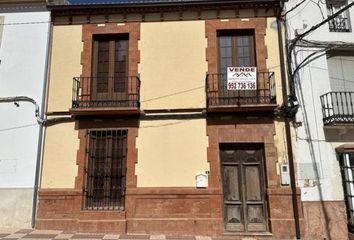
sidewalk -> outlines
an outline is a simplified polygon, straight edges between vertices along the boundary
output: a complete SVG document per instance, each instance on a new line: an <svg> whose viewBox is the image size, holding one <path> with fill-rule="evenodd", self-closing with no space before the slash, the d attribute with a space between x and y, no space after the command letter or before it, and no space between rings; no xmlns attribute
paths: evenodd
<svg viewBox="0 0 354 240"><path fill-rule="evenodd" d="M38 230L30 229L12 230L8 230L0 229L0 239L7 240L15 240L19 239L32 240L48 240L57 239L66 240L70 239L85 240L103 240L101 239L110 240L122 239L129 240L135 239L144 240L213 240L213 238L205 236L179 236L157 235L142 235L138 234L134 235L129 235L121 234L123 235L113 234L97 234L79 233L63 231L49 230Z"/></svg>

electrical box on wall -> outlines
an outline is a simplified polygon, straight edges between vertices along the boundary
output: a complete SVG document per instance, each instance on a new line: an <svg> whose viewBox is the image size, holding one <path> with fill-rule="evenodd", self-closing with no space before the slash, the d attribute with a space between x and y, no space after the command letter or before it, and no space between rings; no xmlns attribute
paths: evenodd
<svg viewBox="0 0 354 240"><path fill-rule="evenodd" d="M208 186L208 176L205 174L200 174L196 175L196 187L199 188L207 188Z"/></svg>
<svg viewBox="0 0 354 240"><path fill-rule="evenodd" d="M281 183L281 185L285 186L290 185L290 180L289 165L287 164L281 164L280 167Z"/></svg>

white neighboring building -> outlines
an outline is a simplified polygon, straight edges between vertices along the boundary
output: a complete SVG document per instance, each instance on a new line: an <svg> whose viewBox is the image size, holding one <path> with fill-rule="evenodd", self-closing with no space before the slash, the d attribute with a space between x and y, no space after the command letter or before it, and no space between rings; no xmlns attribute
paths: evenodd
<svg viewBox="0 0 354 240"><path fill-rule="evenodd" d="M320 52L316 56L320 56L301 68L295 82L296 95L300 104L299 111L296 116L296 148L295 152L297 163L297 183L301 190L302 209L304 220L302 226L302 237L313 239L348 239L348 228L354 233L354 195L354 183L353 179L354 161L354 48L348 46ZM286 15L288 39L294 39L296 35L305 32L318 23L353 1L333 0L311 1L307 0ZM325 24L305 37L309 45L334 44L342 45L341 41L354 44L354 8L353 6L333 20ZM296 54L292 58L293 66L297 66L308 56L319 48L299 46L295 50ZM287 12L302 1L300 0L291 0L286 3ZM353 236L349 232L349 238Z"/></svg>
<svg viewBox="0 0 354 240"><path fill-rule="evenodd" d="M34 99L41 109L46 77L47 48L50 31L50 12L46 10L46 0L0 0L0 98L19 96L26 96ZM18 108L12 103L0 103L0 227L9 227L13 228L24 227L31 227L32 206L37 158L37 150L40 137L40 126L35 119L35 108L32 103L20 102Z"/></svg>

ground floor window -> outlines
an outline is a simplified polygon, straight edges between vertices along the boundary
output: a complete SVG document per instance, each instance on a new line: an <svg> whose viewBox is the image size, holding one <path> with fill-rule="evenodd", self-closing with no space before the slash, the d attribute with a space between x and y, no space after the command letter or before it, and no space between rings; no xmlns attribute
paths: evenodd
<svg viewBox="0 0 354 240"><path fill-rule="evenodd" d="M125 185L126 179L127 144L127 130L107 129L105 130L87 130L87 136L86 163L84 168L85 174L85 184L83 193L84 199L84 209L93 210L123 210L124 208Z"/></svg>
<svg viewBox="0 0 354 240"><path fill-rule="evenodd" d="M344 194L347 210L348 227L350 232L354 233L354 170L354 151L352 152L348 152L340 153L339 157L340 163L341 173L344 191Z"/></svg>

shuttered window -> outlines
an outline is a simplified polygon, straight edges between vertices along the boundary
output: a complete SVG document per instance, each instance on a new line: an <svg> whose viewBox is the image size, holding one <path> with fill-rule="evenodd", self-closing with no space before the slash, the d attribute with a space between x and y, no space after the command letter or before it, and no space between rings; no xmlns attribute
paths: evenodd
<svg viewBox="0 0 354 240"><path fill-rule="evenodd" d="M127 130L91 130L87 132L88 137L87 148L87 159L85 168L86 178L86 182L84 190L85 201L84 202L84 208L91 210L120 210L124 209L124 198L125 192L126 172L127 150Z"/></svg>
<svg viewBox="0 0 354 240"><path fill-rule="evenodd" d="M94 100L118 100L125 99L128 88L128 59L129 39L128 35L122 34L124 35L110 36L94 36L93 46L92 85L92 96Z"/></svg>

